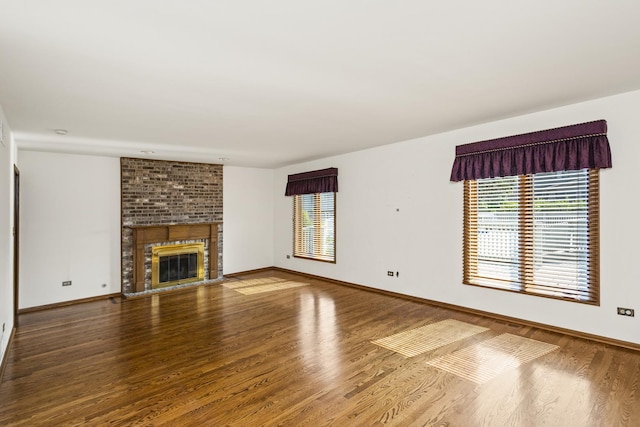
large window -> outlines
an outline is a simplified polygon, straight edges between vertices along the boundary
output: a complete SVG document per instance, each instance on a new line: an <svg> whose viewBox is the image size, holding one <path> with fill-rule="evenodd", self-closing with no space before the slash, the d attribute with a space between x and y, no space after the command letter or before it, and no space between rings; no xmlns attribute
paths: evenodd
<svg viewBox="0 0 640 427"><path fill-rule="evenodd" d="M464 283L599 305L599 175L596 169L574 170L471 180L464 181Z"/></svg>
<svg viewBox="0 0 640 427"><path fill-rule="evenodd" d="M330 262L335 262L335 193L329 192L327 193L318 193L295 195L293 205L294 249L294 256Z"/></svg>

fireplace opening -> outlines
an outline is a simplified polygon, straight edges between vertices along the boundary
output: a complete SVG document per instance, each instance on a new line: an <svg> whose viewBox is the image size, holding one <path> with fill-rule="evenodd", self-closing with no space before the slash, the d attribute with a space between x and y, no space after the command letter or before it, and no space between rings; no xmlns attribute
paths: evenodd
<svg viewBox="0 0 640 427"><path fill-rule="evenodd" d="M162 287L204 280L204 243L197 243L181 244L165 246L156 246L152 247L152 288Z"/></svg>

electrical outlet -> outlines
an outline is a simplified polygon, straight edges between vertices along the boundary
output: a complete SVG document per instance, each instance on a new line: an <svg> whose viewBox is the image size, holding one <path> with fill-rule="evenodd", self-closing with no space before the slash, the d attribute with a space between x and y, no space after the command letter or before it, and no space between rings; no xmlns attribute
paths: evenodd
<svg viewBox="0 0 640 427"><path fill-rule="evenodd" d="M104 282L101 286L102 288L106 288L107 286L106 282L105 284Z"/></svg>
<svg viewBox="0 0 640 427"><path fill-rule="evenodd" d="M72 281L63 281L62 284L62 286L70 286L72 285Z"/></svg>
<svg viewBox="0 0 640 427"><path fill-rule="evenodd" d="M290 255L286 255L286 258L289 259L290 259Z"/></svg>
<svg viewBox="0 0 640 427"><path fill-rule="evenodd" d="M392 271L387 271L387 275L391 277L395 276L394 275L394 272Z"/></svg>
<svg viewBox="0 0 640 427"><path fill-rule="evenodd" d="M620 315L625 316L634 317L634 309L618 307L617 310L617 314Z"/></svg>

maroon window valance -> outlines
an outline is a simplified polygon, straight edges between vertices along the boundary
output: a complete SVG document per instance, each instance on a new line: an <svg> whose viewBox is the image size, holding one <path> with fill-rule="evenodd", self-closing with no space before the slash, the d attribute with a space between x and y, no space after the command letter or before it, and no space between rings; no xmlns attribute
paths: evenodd
<svg viewBox="0 0 640 427"><path fill-rule="evenodd" d="M338 168L328 168L325 169L289 175L285 193L285 196L289 196L315 193L338 192Z"/></svg>
<svg viewBox="0 0 640 427"><path fill-rule="evenodd" d="M451 181L457 181L506 176L513 176L555 171L606 168L611 168L611 155L609 143L606 135L607 125L605 120L585 123L462 145L456 147L456 155L451 174Z"/></svg>

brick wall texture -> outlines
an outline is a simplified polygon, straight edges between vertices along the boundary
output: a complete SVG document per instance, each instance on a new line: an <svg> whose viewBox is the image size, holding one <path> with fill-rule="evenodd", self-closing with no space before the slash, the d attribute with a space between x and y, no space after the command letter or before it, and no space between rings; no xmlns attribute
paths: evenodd
<svg viewBox="0 0 640 427"><path fill-rule="evenodd" d="M223 165L164 161L132 158L121 158L122 261L122 281L124 293L132 293L133 267L132 227L137 226L223 222ZM218 272L222 276L222 224L219 225ZM150 247L144 250L150 253Z"/></svg>

